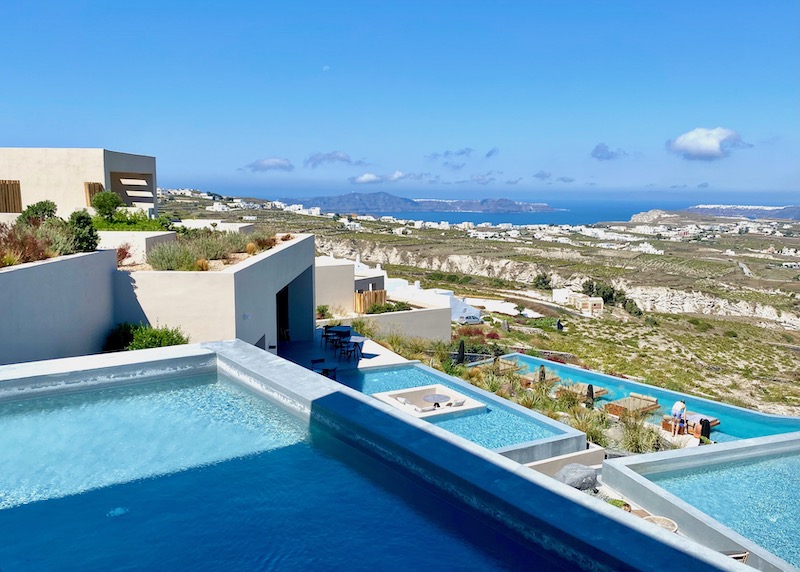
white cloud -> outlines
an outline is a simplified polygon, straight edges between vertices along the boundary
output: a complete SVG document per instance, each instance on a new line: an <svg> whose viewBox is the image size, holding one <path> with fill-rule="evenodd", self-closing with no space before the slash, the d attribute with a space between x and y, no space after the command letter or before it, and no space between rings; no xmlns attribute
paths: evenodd
<svg viewBox="0 0 800 572"><path fill-rule="evenodd" d="M290 160L283 158L267 158L258 160L245 166L244 169L248 169L252 172L263 172L273 170L293 171L294 167Z"/></svg>
<svg viewBox="0 0 800 572"><path fill-rule="evenodd" d="M356 161L352 160L350 156L346 153L341 151L334 151L327 153L314 153L304 160L304 166L314 168L326 163L334 163L338 162L356 166L366 166L365 162L360 160Z"/></svg>
<svg viewBox="0 0 800 572"><path fill-rule="evenodd" d="M349 179L351 183L358 184L371 184L383 182L383 178L375 174L371 173L365 173L356 177L352 177Z"/></svg>
<svg viewBox="0 0 800 572"><path fill-rule="evenodd" d="M752 147L747 143L743 142L739 134L735 131L727 128L718 127L713 129L703 128L697 128L681 135L675 139L667 142L667 149L689 160L717 160L728 156L731 149Z"/></svg>

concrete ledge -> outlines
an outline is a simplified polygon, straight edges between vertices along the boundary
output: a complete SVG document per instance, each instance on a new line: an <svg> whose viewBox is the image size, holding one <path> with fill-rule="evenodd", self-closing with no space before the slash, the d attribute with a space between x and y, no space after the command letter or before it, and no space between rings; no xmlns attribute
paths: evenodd
<svg viewBox="0 0 800 572"><path fill-rule="evenodd" d="M759 545L724 525L680 498L668 492L649 480L646 476L662 472L684 470L746 459L752 460L787 452L800 452L800 433L791 433L687 449L605 460L601 477L604 483L654 514L662 515L678 522L682 533L718 551L746 550L751 553L747 564L757 569L777 572L797 569Z"/></svg>
<svg viewBox="0 0 800 572"><path fill-rule="evenodd" d="M589 466L601 466L605 458L605 449L589 442L586 450L553 457L531 463L527 463L526 466L543 474L552 477L562 468L568 464L573 463L577 463Z"/></svg>
<svg viewBox="0 0 800 572"><path fill-rule="evenodd" d="M0 401L42 396L55 393L70 392L111 385L123 385L150 382L182 374L190 375L216 372L216 355L195 344L189 345L58 359L9 365L0 367Z"/></svg>

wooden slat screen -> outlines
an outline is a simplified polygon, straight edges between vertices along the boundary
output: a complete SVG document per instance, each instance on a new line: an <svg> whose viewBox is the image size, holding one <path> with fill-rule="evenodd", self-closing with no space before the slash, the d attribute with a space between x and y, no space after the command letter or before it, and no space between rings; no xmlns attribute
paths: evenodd
<svg viewBox="0 0 800 572"><path fill-rule="evenodd" d="M96 194L105 190L103 184L98 182L86 182L84 183L86 198L86 205L91 206L92 199Z"/></svg>
<svg viewBox="0 0 800 572"><path fill-rule="evenodd" d="M20 185L20 180L0 180L0 212L9 213L22 213L22 203Z"/></svg>
<svg viewBox="0 0 800 572"><path fill-rule="evenodd" d="M375 303L380 304L386 304L386 297L387 293L386 290L370 290L372 291L358 292L354 293L354 311L361 314L365 313L369 306Z"/></svg>

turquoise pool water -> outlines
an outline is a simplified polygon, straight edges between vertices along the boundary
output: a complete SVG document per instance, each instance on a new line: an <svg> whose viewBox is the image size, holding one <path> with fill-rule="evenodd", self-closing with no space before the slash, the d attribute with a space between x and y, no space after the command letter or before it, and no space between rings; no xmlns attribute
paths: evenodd
<svg viewBox="0 0 800 572"><path fill-rule="evenodd" d="M471 512L444 501L407 478L299 420L282 409L224 379L198 378L0 403L0 564L3 570L312 570L506 569L570 570L569 563L553 561L493 529Z"/></svg>
<svg viewBox="0 0 800 572"><path fill-rule="evenodd" d="M377 393L439 383L488 404L486 410L482 412L455 418L436 420L428 420L438 426L487 448L494 449L534 441L561 434L555 429L502 405L487 401L485 394L453 382L448 376L435 374L414 365L408 365L371 371L367 370L353 370L340 375L338 380L352 388L370 395Z"/></svg>
<svg viewBox="0 0 800 572"><path fill-rule="evenodd" d="M582 369L521 354L510 354L503 357L515 361L527 372L536 373L541 365L566 382L590 383L608 390L608 394L597 400L599 405L627 396L631 391L657 397L662 409L653 413L653 417L658 418L669 412L674 402L680 399L686 399L687 410L719 418L720 425L712 429L711 439L720 442L786 433L800 430L800 418L769 415L715 402L705 399Z"/></svg>
<svg viewBox="0 0 800 572"><path fill-rule="evenodd" d="M714 465L681 471L647 474L646 478L704 512L730 528L751 539L791 564L800 567L800 543L797 536L800 529L800 489L794 484L800 472L800 454L789 454Z"/></svg>

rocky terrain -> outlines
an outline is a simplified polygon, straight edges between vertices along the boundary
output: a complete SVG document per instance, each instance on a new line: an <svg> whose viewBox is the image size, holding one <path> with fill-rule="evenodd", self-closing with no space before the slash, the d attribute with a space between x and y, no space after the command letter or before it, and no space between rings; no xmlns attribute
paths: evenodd
<svg viewBox="0 0 800 572"><path fill-rule="evenodd" d="M359 254L364 262L416 267L427 270L503 279L528 284L539 274L546 273L550 276L553 287L569 287L580 291L583 282L590 278L587 274L577 274L562 275L558 271L540 264L478 255L456 254L439 254L427 255L414 251L367 240L344 240L328 237L318 236L316 240L318 250L330 256L353 259ZM628 279L614 279L610 281L615 288L620 288L645 311L663 313L702 314L717 316L731 316L772 321L788 329L800 330L800 315L790 312L782 311L762 303L742 300L734 301L704 292L679 290L661 286L634 284ZM580 258L580 254L573 250L565 248L547 252L550 257Z"/></svg>

